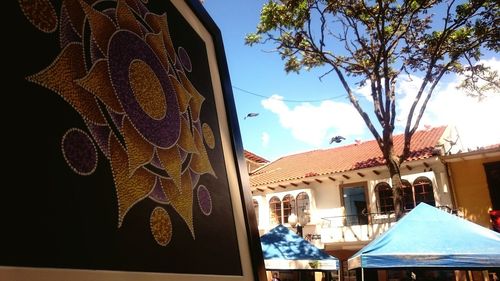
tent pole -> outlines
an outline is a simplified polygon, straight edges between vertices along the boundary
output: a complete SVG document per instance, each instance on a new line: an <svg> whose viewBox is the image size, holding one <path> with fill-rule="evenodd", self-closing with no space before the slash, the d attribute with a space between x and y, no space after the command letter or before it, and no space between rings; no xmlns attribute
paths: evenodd
<svg viewBox="0 0 500 281"><path fill-rule="evenodd" d="M364 268L361 268L361 273L362 281L364 281Z"/></svg>

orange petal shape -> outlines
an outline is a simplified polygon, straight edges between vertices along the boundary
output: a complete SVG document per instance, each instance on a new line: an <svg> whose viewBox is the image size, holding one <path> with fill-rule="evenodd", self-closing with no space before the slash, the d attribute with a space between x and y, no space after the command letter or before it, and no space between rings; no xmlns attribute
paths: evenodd
<svg viewBox="0 0 500 281"><path fill-rule="evenodd" d="M132 175L135 171L137 169L143 165L149 163L153 156L154 150L153 146L140 135L132 124L127 117L123 122L122 134L125 140L127 150L128 160L128 167L129 175Z"/></svg>
<svg viewBox="0 0 500 281"><path fill-rule="evenodd" d="M157 148L157 154L165 170L169 175L179 190L181 189L181 176L182 162L180 153L176 145L172 147L167 149Z"/></svg>
<svg viewBox="0 0 500 281"><path fill-rule="evenodd" d="M215 145L215 137L213 132L210 126L206 123L205 122L202 126L202 131L205 142L208 146L209 148L214 149Z"/></svg>
<svg viewBox="0 0 500 281"><path fill-rule="evenodd" d="M155 176L143 168L139 168L135 173L129 176L129 173L127 167L127 153L113 134L110 134L110 162L113 174L118 203L118 227L121 227L124 218L128 211L137 203L148 196L148 195L154 186L156 180Z"/></svg>
<svg viewBox="0 0 500 281"><path fill-rule="evenodd" d="M99 48L103 54L107 54L109 40L117 28L111 19L106 15L92 8L92 7L82 0L79 1L89 21L93 37Z"/></svg>
<svg viewBox="0 0 500 281"><path fill-rule="evenodd" d="M115 93L109 77L107 60L103 59L96 61L86 76L76 82L88 91L92 93L104 103L108 107L112 110L117 113L124 113L123 109Z"/></svg>
<svg viewBox="0 0 500 281"><path fill-rule="evenodd" d="M198 153L190 127L188 121L183 117L181 117L181 129L180 136L178 142L179 147L185 151L189 153Z"/></svg>
<svg viewBox="0 0 500 281"><path fill-rule="evenodd" d="M38 29L43 32L48 33L54 32L57 28L57 23L58 23L56 11L49 0L19 0L19 4L22 11L28 20Z"/></svg>
<svg viewBox="0 0 500 281"><path fill-rule="evenodd" d="M192 234L193 238L195 238L194 228L193 221L193 189L190 174L188 170L182 175L182 189L178 190L172 180L168 179L161 179L161 181L164 191L168 198L172 206L185 222Z"/></svg>
<svg viewBox="0 0 500 281"><path fill-rule="evenodd" d="M164 68L168 71L169 67L169 63L168 56L166 52L161 33L150 33L146 34L145 39L147 43L158 57L160 60Z"/></svg>
<svg viewBox="0 0 500 281"><path fill-rule="evenodd" d="M150 226L153 236L158 244L162 246L166 246L170 243L172 236L172 223L170 217L165 209L160 207L156 207L152 212L150 218Z"/></svg>
<svg viewBox="0 0 500 281"><path fill-rule="evenodd" d="M125 29L133 32L139 36L142 37L142 30L133 13L130 9L125 0L118 0L117 9L116 7L116 12L118 23L121 29Z"/></svg>
<svg viewBox="0 0 500 281"><path fill-rule="evenodd" d="M167 16L166 14L160 15L162 16L151 13L147 13L144 20L148 23L155 33L161 33L162 37L170 59L174 62L176 61L176 53L170 35L168 25Z"/></svg>
<svg viewBox="0 0 500 281"><path fill-rule="evenodd" d="M73 106L84 119L95 124L100 125L106 124L104 119L99 110L98 105L93 95L85 90L75 82L86 74L85 70L82 45L78 43L71 43L66 46L55 60L50 66L38 73L30 76L26 78L27 80L41 85L57 93Z"/></svg>
<svg viewBox="0 0 500 281"><path fill-rule="evenodd" d="M190 169L194 172L201 175L207 173L208 173L216 177L215 173L212 167L205 148L203 142L202 138L197 130L194 130L193 134L194 138L195 144L199 153L197 154L193 154L192 159L190 163Z"/></svg>
<svg viewBox="0 0 500 281"><path fill-rule="evenodd" d="M194 121L198 121L200 115L202 104L203 103L205 99L196 89L192 84L190 81L183 72L179 71L178 70L178 74L184 87L184 88L188 90L192 97L190 100L190 106L192 113L192 117Z"/></svg>
<svg viewBox="0 0 500 281"><path fill-rule="evenodd" d="M192 96L191 95L175 77L171 75L169 75L170 80L173 86L176 93L178 102L179 104L180 112L182 113L186 112L187 109Z"/></svg>

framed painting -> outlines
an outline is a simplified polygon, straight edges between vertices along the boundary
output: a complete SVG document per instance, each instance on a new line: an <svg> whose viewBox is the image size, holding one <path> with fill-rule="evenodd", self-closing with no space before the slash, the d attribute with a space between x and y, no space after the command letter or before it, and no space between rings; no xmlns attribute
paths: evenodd
<svg viewBox="0 0 500 281"><path fill-rule="evenodd" d="M136 281L163 280L223 280L236 281L265 280L265 271L248 181L232 92L220 31L199 2L194 0L20 0L7 2L3 21L5 42L3 67L3 154L5 164L0 209L0 280L34 280L132 280Z"/></svg>

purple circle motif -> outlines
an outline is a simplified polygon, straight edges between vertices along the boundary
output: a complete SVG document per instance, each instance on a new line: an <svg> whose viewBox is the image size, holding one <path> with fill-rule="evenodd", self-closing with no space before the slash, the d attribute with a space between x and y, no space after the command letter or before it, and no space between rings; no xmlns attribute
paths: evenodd
<svg viewBox="0 0 500 281"><path fill-rule="evenodd" d="M81 175L89 175L93 173L97 166L97 150L89 135L80 129L72 128L66 132L62 139L62 153L67 163L74 172Z"/></svg>
<svg viewBox="0 0 500 281"><path fill-rule="evenodd" d="M186 50L185 50L182 46L178 48L178 53L179 59L182 65L186 71L191 72L192 70L192 64L189 56Z"/></svg>
<svg viewBox="0 0 500 281"><path fill-rule="evenodd" d="M122 105L130 120L142 136L155 145L164 148L168 148L174 145L178 140L180 133L180 120L179 107L175 91L164 68L152 49L139 37L135 34L125 30L121 30L114 34L110 41L108 49L108 56L110 77L118 97ZM146 63L151 69L157 77L162 87L166 99L167 107L167 111L165 115L162 119L158 120L152 118L142 109L133 92L129 79L129 67L134 60L140 60Z"/></svg>
<svg viewBox="0 0 500 281"><path fill-rule="evenodd" d="M197 190L198 199L198 203L203 214L207 216L211 214L212 210L212 202L210 194L208 190L204 185L200 185Z"/></svg>

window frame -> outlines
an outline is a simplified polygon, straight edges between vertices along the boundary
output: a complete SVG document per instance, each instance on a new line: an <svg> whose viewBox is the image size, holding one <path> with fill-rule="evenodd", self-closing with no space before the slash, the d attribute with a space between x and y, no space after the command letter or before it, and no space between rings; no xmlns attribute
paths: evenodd
<svg viewBox="0 0 500 281"><path fill-rule="evenodd" d="M412 210L414 207L415 209L415 198L414 193L413 186L408 180L404 179L402 179L402 189L403 205L405 210ZM406 191L408 191L411 193L408 195L406 195ZM406 207L410 204L411 204L411 207L410 208ZM407 201L405 200L409 199L412 201Z"/></svg>
<svg viewBox="0 0 500 281"><path fill-rule="evenodd" d="M272 225L278 223L276 224L281 224L282 220L282 203L281 199L277 196L275 195L270 198L268 202L269 208L269 223ZM273 207L273 206L277 206L278 207Z"/></svg>
<svg viewBox="0 0 500 281"><path fill-rule="evenodd" d="M389 183L385 182L380 182L375 185L375 189L377 197L378 207L378 211L381 213L393 213L395 209L394 208L393 189ZM387 196L386 195L390 194L391 195Z"/></svg>
<svg viewBox="0 0 500 281"><path fill-rule="evenodd" d="M295 206L296 201L293 195L289 193L285 195L281 201L282 205L281 209L282 211L282 218L281 223L284 224L288 224L288 220L289 216L293 213L294 208L295 209L294 204Z"/></svg>
<svg viewBox="0 0 500 281"><path fill-rule="evenodd" d="M297 191L269 194L269 197L265 198L267 199L269 219L269 224L272 225L280 224L285 225L289 225L288 219L291 214L295 214L298 218L303 214L308 217L307 224L310 220L311 196L309 192L305 190L297 190ZM280 213L280 216L278 216L278 209ZM279 201L279 207L278 204L278 199Z"/></svg>
<svg viewBox="0 0 500 281"><path fill-rule="evenodd" d="M341 184L339 185L340 191L340 195L339 193L341 205L344 209L344 212L346 212L345 207L344 193L344 189L348 188L357 187L363 187L366 205L366 211L371 210L370 197L369 198L368 187L368 182L364 181L365 182L357 182L345 184ZM369 219L369 215L367 218L367 224L371 223L370 222ZM345 215L347 220L345 221L349 221L347 218L347 213L343 214Z"/></svg>
<svg viewBox="0 0 500 281"><path fill-rule="evenodd" d="M301 192L300 192L295 196L296 212L295 214L299 217L302 216L309 215L310 215L310 207L311 201L308 193L304 191L303 191ZM305 208L300 208L303 206L298 204L301 202L305 200L306 204L304 204ZM302 196L302 193L305 197L303 198L298 198ZM308 224L310 221L310 216L309 216L308 220Z"/></svg>
<svg viewBox="0 0 500 281"><path fill-rule="evenodd" d="M419 203L423 202L432 206L436 206L436 202L434 194L434 186L431 180L427 177L423 176L419 176L413 181L412 188L413 186L414 202L414 203L416 207ZM429 198L425 195L429 193L432 197L432 201L428 200L425 199ZM416 187L421 188L422 188L422 191L418 193L416 191ZM420 197L416 197L418 196L423 196L424 200L420 200ZM430 190L426 189L426 187L431 189ZM417 198L419 198L418 202L417 203Z"/></svg>

